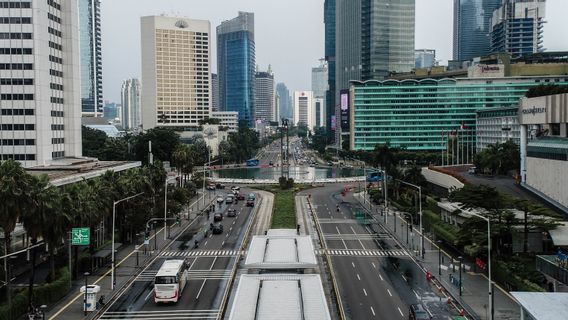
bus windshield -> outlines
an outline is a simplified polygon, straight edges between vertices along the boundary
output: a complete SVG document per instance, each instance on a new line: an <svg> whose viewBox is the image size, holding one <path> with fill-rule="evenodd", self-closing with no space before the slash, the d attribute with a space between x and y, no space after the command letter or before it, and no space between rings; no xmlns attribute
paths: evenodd
<svg viewBox="0 0 568 320"><path fill-rule="evenodd" d="M157 276L159 277L155 277L155 284L176 284L177 282L177 281L176 277L170 276Z"/></svg>

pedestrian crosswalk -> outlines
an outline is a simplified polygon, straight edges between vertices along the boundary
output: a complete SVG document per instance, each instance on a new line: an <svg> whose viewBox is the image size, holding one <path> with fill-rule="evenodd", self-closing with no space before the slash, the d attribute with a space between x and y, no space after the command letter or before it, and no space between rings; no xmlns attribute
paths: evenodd
<svg viewBox="0 0 568 320"><path fill-rule="evenodd" d="M142 272L135 278L135 280L133 281L140 282L150 282L154 281L155 275L157 274L158 270L146 270Z"/></svg>
<svg viewBox="0 0 568 320"><path fill-rule="evenodd" d="M218 280L229 279L231 276L231 270L219 269L205 270L201 270L197 269L193 270L189 269L187 280ZM150 282L154 281L155 276L159 270L146 270L136 277L134 281L139 282Z"/></svg>
<svg viewBox="0 0 568 320"><path fill-rule="evenodd" d="M198 319L216 319L219 315L219 310L163 310L145 311L109 311L104 313L99 319L111 320L116 319L130 319L135 320L139 319L150 320L166 320L177 319L181 320Z"/></svg>
<svg viewBox="0 0 568 320"><path fill-rule="evenodd" d="M403 250L371 250L373 249L365 250L335 249L328 249L327 252L324 248L319 250L317 250L317 254L322 255L326 253L333 256L349 256L372 257L383 257L402 256L406 256L409 254Z"/></svg>
<svg viewBox="0 0 568 320"><path fill-rule="evenodd" d="M161 253L160 256L165 257L223 257L236 257L239 253L242 255L246 254L246 251L230 250L192 250L188 251L166 251Z"/></svg>

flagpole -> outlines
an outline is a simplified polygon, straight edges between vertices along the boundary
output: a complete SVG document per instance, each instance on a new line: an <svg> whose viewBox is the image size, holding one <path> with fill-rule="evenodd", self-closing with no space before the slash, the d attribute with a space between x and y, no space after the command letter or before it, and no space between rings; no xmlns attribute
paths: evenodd
<svg viewBox="0 0 568 320"><path fill-rule="evenodd" d="M442 147L441 153L442 151L441 164L443 168L444 166L444 131L442 131L441 143Z"/></svg>

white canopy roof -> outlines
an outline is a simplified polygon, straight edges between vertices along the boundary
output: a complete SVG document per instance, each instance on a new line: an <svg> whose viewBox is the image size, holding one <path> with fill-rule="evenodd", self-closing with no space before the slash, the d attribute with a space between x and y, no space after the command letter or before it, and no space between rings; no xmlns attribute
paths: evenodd
<svg viewBox="0 0 568 320"><path fill-rule="evenodd" d="M245 262L245 268L274 269L286 269L309 268L315 268L317 264L311 237L309 236L300 236L295 234L291 235L275 235L269 233L265 236L253 236Z"/></svg>

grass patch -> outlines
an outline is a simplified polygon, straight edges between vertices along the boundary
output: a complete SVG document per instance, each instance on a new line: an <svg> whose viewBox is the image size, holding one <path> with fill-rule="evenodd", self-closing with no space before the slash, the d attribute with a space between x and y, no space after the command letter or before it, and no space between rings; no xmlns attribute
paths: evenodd
<svg viewBox="0 0 568 320"><path fill-rule="evenodd" d="M283 190L277 185L271 185L267 186L259 186L254 188L257 189L273 193L274 195L274 203L272 211L271 229L295 229L297 226L295 207L295 196L297 192L312 188L308 185L300 185L288 190Z"/></svg>

